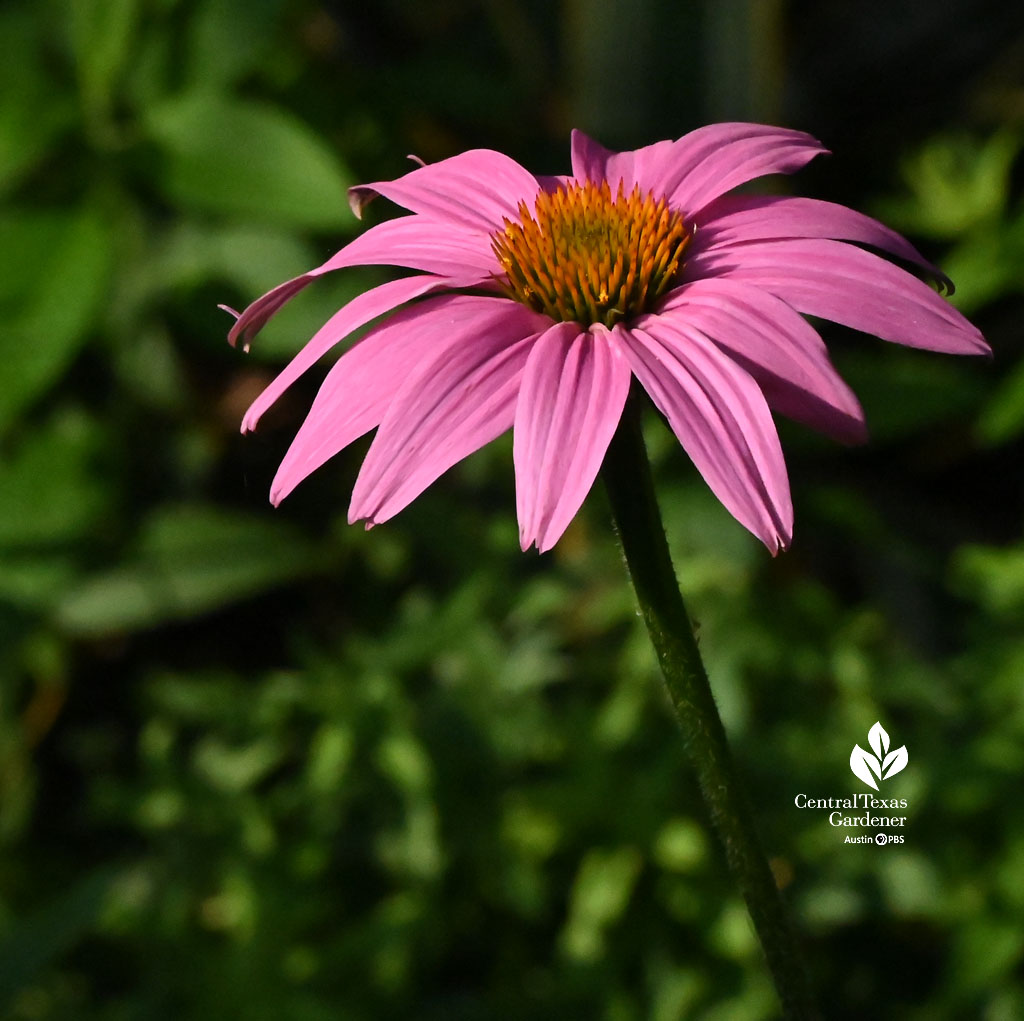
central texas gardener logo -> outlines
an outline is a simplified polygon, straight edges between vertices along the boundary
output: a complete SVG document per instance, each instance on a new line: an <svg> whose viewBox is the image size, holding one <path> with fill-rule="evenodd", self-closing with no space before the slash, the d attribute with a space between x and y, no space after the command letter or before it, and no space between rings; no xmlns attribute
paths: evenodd
<svg viewBox="0 0 1024 1021"><path fill-rule="evenodd" d="M889 751L890 737L878 721L869 730L868 740L873 753L863 750L859 745L855 745L850 758L850 766L853 773L874 790L879 790L876 779L882 780L887 779L904 769L908 762L908 754L905 746Z"/></svg>

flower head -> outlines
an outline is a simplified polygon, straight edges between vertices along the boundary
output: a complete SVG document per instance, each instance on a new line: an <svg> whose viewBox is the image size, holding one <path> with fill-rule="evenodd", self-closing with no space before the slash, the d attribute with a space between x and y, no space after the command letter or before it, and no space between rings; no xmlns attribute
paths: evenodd
<svg viewBox="0 0 1024 1021"><path fill-rule="evenodd" d="M349 196L357 215L375 195L385 197L412 213L372 227L319 267L266 293L237 317L229 339L246 343L291 297L323 273L349 266L386 263L416 272L365 292L336 312L251 406L241 426L246 432L297 378L353 331L379 319L332 367L271 485L275 504L341 448L377 428L353 491L348 520L381 523L402 509L451 466L512 427L521 546L548 550L561 536L594 483L635 375L725 508L774 552L790 543L793 515L787 475L772 410L849 443L865 439L864 416L856 398L832 367L822 340L803 315L818 316L908 346L955 354L988 354L982 335L925 282L864 246L895 257L946 287L950 282L897 233L847 207L810 199L729 194L736 187L761 175L794 172L825 149L807 134L759 124L715 124L632 152L612 153L577 130L572 137L572 176L538 178L501 153L478 149L415 170L396 180L355 187Z"/></svg>

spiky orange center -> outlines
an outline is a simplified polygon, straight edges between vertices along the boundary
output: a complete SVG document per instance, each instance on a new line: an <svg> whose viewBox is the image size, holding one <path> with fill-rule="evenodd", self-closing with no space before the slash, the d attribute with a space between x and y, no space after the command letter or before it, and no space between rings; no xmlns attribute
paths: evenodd
<svg viewBox="0 0 1024 1021"><path fill-rule="evenodd" d="M614 198L608 183L570 182L537 196L532 214L524 201L519 204L519 223L505 219L505 227L493 235L492 247L507 277L502 282L509 296L559 321L575 321L586 327L599 322L609 327L650 310L654 301L673 285L682 267L682 255L692 235L680 213L668 208L665 199L642 194L637 186L626 196L621 183Z"/></svg>

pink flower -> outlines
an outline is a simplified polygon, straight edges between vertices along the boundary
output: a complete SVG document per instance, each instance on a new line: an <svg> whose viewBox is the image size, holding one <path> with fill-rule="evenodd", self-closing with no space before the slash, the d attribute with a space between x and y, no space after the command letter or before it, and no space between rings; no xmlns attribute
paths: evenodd
<svg viewBox="0 0 1024 1021"><path fill-rule="evenodd" d="M262 295L237 318L229 339L246 343L282 305L319 275L348 266L385 263L417 272L362 293L336 313L249 408L241 428L246 432L294 381L351 332L386 315L332 367L273 481L271 499L276 504L310 473L364 433L378 429L355 484L348 519L380 524L401 510L447 469L512 427L521 546L548 550L560 538L594 483L635 375L720 501L773 552L790 544L793 514L786 469L771 409L848 443L865 439L864 416L856 398L835 371L819 336L802 315L827 318L898 344L955 354L988 354L982 335L926 283L860 245L893 255L947 286L949 282L897 233L844 206L803 198L728 194L759 175L794 172L825 149L806 133L752 124L711 125L632 152L612 153L577 130L571 137L572 177L536 177L499 152L478 149L417 169L396 180L355 187L349 196L356 214L378 194L412 212L372 227L322 265Z"/></svg>

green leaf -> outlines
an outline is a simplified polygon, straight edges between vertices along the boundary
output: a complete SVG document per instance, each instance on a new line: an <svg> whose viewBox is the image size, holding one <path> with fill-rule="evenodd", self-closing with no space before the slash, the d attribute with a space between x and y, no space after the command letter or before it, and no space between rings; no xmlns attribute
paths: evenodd
<svg viewBox="0 0 1024 1021"><path fill-rule="evenodd" d="M0 460L0 545L23 547L37 544L52 545L86 535L101 516L107 501L108 489L93 463L97 445L95 424L77 415L66 415L36 431L31 432L13 454Z"/></svg>
<svg viewBox="0 0 1024 1021"><path fill-rule="evenodd" d="M903 176L911 192L910 196L879 203L878 208L882 219L903 230L935 238L954 238L975 229L979 222L997 220L1002 214L1008 197L1011 169L1021 143L1012 132L1000 132L983 141L960 135L939 137L931 140L903 165Z"/></svg>
<svg viewBox="0 0 1024 1021"><path fill-rule="evenodd" d="M562 934L563 947L571 959L590 962L603 956L605 931L624 914L643 864L643 857L636 848L624 846L616 848L596 848L587 852L576 875L570 897L569 916Z"/></svg>
<svg viewBox="0 0 1024 1021"><path fill-rule="evenodd" d="M150 135L163 151L164 160L158 170L158 181L168 198L191 209L300 227L333 230L355 224L345 196L352 177L313 131L286 111L268 105L194 92L160 104L148 112L147 125Z"/></svg>
<svg viewBox="0 0 1024 1021"><path fill-rule="evenodd" d="M0 310L7 321L17 318L39 284L48 260L73 221L66 210L26 211L19 209L9 209L0 214L0 234L4 242L0 247Z"/></svg>
<svg viewBox="0 0 1024 1021"><path fill-rule="evenodd" d="M79 82L86 111L92 114L104 114L110 106L116 82L132 51L140 12L140 0L72 0L67 4L71 43L76 60Z"/></svg>
<svg viewBox="0 0 1024 1021"><path fill-rule="evenodd" d="M997 918L986 917L958 930L949 967L949 981L959 989L988 990L998 986L1019 964L1024 948L1024 933L1016 923Z"/></svg>
<svg viewBox="0 0 1024 1021"><path fill-rule="evenodd" d="M109 228L94 210L87 208L71 217L56 219L47 215L18 218L5 238L4 253L0 261L0 277L8 268L25 289L13 298L9 324L0 334L0 362L3 366L4 385L0 389L0 431L10 424L16 415L56 382L68 366L98 315L106 292L113 258Z"/></svg>
<svg viewBox="0 0 1024 1021"><path fill-rule="evenodd" d="M34 612L49 610L67 592L69 587L80 572L69 555L33 552L23 553L5 553L0 560L0 601Z"/></svg>
<svg viewBox="0 0 1024 1021"><path fill-rule="evenodd" d="M1003 548L975 545L965 545L956 552L952 567L952 581L955 591L976 600L993 614L1017 614L1024 605L1024 545L1019 544Z"/></svg>
<svg viewBox="0 0 1024 1021"><path fill-rule="evenodd" d="M39 18L33 19L30 11L14 8L0 12L0 38L3 42L3 53L0 62L0 194L11 190L43 156L61 130L73 123L76 111L70 95L60 92L40 59L40 37L45 33Z"/></svg>
<svg viewBox="0 0 1024 1021"><path fill-rule="evenodd" d="M143 527L137 554L124 566L93 577L70 591L57 608L57 621L71 633L92 635L143 629L176 620L187 619L245 598L302 575L308 575L326 566L313 546L284 522L205 506L185 505L159 508Z"/></svg>
<svg viewBox="0 0 1024 1021"><path fill-rule="evenodd" d="M144 274L143 289L146 294L158 294L180 288L194 288L213 280L230 282L254 297L291 277L299 275L315 265L317 260L310 247L297 239L294 234L275 228L246 224L203 224L187 221L179 224L169 233L154 258L137 272Z"/></svg>
<svg viewBox="0 0 1024 1021"><path fill-rule="evenodd" d="M224 88L260 67L274 47L283 0L206 0L197 8L190 26L186 67L186 80L200 89ZM244 24L244 32L238 29Z"/></svg>

